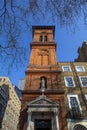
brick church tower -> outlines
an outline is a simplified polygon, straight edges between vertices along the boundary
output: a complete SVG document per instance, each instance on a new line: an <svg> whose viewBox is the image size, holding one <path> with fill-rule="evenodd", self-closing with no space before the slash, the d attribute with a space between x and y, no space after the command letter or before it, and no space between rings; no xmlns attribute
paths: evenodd
<svg viewBox="0 0 87 130"><path fill-rule="evenodd" d="M33 26L32 28L33 40L31 44L30 43L31 51L30 60L29 65L26 71L26 78L25 85L24 89L22 93L23 94L22 107L20 117L19 126L18 130L67 130L66 117L65 113L64 96L64 91L61 82L61 70L56 60L56 44L54 41L54 35L55 27L53 26Z"/></svg>

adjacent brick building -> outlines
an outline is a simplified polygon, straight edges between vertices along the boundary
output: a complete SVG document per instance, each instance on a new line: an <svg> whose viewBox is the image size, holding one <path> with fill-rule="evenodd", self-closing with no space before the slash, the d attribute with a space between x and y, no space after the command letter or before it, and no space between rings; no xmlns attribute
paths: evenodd
<svg viewBox="0 0 87 130"><path fill-rule="evenodd" d="M65 93L65 105L67 110L67 114L66 114L68 130L86 130L87 128L87 63L85 62L61 62L57 64L61 67L62 71L62 77L61 81L64 87Z"/></svg>
<svg viewBox="0 0 87 130"><path fill-rule="evenodd" d="M22 101L22 105L18 127L18 130L79 130L86 130L87 128L87 119L86 121L87 113L87 63L81 62L57 62L56 57L56 44L54 40L55 28L54 26L33 26L32 31L33 36L33 40L31 44L30 43L31 51L30 60L29 65L26 71L25 87L22 93L23 96Z"/></svg>
<svg viewBox="0 0 87 130"><path fill-rule="evenodd" d="M77 62L87 62L87 42L83 42L82 46L78 48L78 58L74 60Z"/></svg>

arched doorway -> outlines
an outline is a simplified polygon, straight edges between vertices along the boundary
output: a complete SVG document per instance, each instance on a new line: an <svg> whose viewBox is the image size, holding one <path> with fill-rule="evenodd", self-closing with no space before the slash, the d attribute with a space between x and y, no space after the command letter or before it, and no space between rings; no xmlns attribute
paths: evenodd
<svg viewBox="0 0 87 130"><path fill-rule="evenodd" d="M75 125L73 130L87 130L87 128L85 126L78 124L76 125Z"/></svg>

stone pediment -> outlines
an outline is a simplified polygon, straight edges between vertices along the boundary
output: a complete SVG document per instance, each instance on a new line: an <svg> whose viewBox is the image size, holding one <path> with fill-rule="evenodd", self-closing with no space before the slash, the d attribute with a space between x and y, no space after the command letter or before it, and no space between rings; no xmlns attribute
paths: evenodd
<svg viewBox="0 0 87 130"><path fill-rule="evenodd" d="M58 104L51 100L46 97L46 96L43 95L38 98L28 103L28 107L33 107L37 106L42 107L49 107L47 106L52 107L58 107Z"/></svg>

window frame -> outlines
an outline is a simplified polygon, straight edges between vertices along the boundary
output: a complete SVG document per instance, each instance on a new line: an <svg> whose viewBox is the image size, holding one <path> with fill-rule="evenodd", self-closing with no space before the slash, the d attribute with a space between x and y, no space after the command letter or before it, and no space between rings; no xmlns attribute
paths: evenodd
<svg viewBox="0 0 87 130"><path fill-rule="evenodd" d="M81 112L82 110L82 108L81 107L79 98L77 94L69 94L67 95L69 107L71 110L72 108L70 101L70 97L75 97L78 103L79 109Z"/></svg>
<svg viewBox="0 0 87 130"><path fill-rule="evenodd" d="M86 102L87 100L87 94L84 94L85 98Z"/></svg>
<svg viewBox="0 0 87 130"><path fill-rule="evenodd" d="M71 88L75 87L75 85L74 78L71 76L64 76L65 86ZM73 86L68 86L67 83L66 78L71 78L72 80Z"/></svg>
<svg viewBox="0 0 87 130"><path fill-rule="evenodd" d="M87 87L87 86L84 86L81 80L81 77L84 78L86 77L87 79L87 76L79 76L80 83L82 87Z"/></svg>
<svg viewBox="0 0 87 130"><path fill-rule="evenodd" d="M76 71L78 72L85 72L85 70L84 66L78 65L76 66L75 67ZM78 68L78 67L82 67L82 71L79 71Z"/></svg>
<svg viewBox="0 0 87 130"><path fill-rule="evenodd" d="M40 35L40 42L43 42L43 37L44 36Z"/></svg>
<svg viewBox="0 0 87 130"><path fill-rule="evenodd" d="M48 38L46 34L44 37L44 42L47 42L48 40Z"/></svg>
<svg viewBox="0 0 87 130"><path fill-rule="evenodd" d="M71 72L72 71L70 66L66 65L63 65L62 68L63 72ZM64 68L64 67L68 67L69 69L69 71L65 71Z"/></svg>

